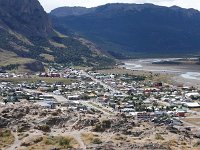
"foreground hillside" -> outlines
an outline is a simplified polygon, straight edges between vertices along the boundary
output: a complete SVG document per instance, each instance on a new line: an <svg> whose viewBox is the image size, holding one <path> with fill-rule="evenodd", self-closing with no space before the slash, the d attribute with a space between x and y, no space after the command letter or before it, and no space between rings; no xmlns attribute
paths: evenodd
<svg viewBox="0 0 200 150"><path fill-rule="evenodd" d="M84 45L79 41L71 37L66 36L59 33L54 30L48 17L48 16L38 1L39 0L0 0L0 67L6 70L31 71L44 71L44 64L55 63L77 65L97 66L102 65L112 64L114 61L100 53L93 51L86 45Z"/></svg>
<svg viewBox="0 0 200 150"><path fill-rule="evenodd" d="M122 58L124 54L130 56L168 56L181 56L200 52L200 45L199 41L200 33L200 12L193 9L185 9L174 6L169 8L167 7L163 7L150 4L108 4L106 5L89 9L85 9L77 7L73 8L59 8L51 12L54 27L62 33L75 32L93 41L116 57Z"/></svg>

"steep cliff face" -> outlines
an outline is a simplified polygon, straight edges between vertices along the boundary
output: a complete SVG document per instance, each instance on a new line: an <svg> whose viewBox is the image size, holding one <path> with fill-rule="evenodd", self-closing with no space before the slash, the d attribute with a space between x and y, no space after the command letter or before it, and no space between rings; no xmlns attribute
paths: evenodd
<svg viewBox="0 0 200 150"><path fill-rule="evenodd" d="M10 29L26 35L29 36L48 36L52 34L53 32L50 22L46 13L40 4L37 0L0 0L0 19L2 23L5 27L9 27Z"/></svg>

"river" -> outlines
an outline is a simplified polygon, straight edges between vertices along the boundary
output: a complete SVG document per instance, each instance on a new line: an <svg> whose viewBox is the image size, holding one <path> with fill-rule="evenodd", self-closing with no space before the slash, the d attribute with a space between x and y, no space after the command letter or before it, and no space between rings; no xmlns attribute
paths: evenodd
<svg viewBox="0 0 200 150"><path fill-rule="evenodd" d="M156 62L168 61L172 61L180 59L181 58L168 58L162 59L158 58L156 59L140 59L126 60L122 62L125 64L121 67L125 67L127 69L136 70L140 70L156 72L165 73L169 73L174 74L180 77L181 78L191 80L196 80L200 81L200 65L190 64L153 64Z"/></svg>

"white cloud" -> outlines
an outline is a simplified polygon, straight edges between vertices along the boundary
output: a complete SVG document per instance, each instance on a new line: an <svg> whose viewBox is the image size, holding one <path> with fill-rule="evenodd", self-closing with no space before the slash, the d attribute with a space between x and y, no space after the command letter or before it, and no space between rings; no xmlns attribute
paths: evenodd
<svg viewBox="0 0 200 150"><path fill-rule="evenodd" d="M79 6L90 7L94 7L100 5L102 5L108 3L114 3L118 2L121 3L153 3L158 5L167 6L171 6L175 5L186 8L192 8L199 9L200 11L200 4L199 0L39 0L42 5L47 12L48 12L53 9L58 7L67 6Z"/></svg>

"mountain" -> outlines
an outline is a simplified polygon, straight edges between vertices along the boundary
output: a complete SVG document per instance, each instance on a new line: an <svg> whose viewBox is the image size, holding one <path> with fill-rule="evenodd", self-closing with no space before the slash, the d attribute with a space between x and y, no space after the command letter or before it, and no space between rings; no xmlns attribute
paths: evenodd
<svg viewBox="0 0 200 150"><path fill-rule="evenodd" d="M53 28L50 20L48 16L38 1L39 0L0 0L0 69L10 70L27 71L44 71L44 67L45 65L57 63L64 64L93 66L106 65L107 61L110 64L114 63L113 59L111 59L102 53L91 50L88 45L84 45L77 39L71 36L66 36L58 32Z"/></svg>
<svg viewBox="0 0 200 150"><path fill-rule="evenodd" d="M108 4L94 8L90 8L93 10L87 14L75 15L71 14L67 15L62 14L61 16L53 11L55 13L50 13L53 25L60 33L70 33L78 34L96 43L100 47L114 56L118 58L141 57L150 57L163 56L167 57L178 56L182 56L194 54L198 54L200 51L200 44L199 40L200 34L200 12L193 9L184 9L176 6L170 7L157 6L152 4L122 4L119 3L115 4ZM55 10L59 13L59 7ZM67 13L69 8L65 8ZM62 12L64 12L64 8L62 8ZM73 8L74 11L77 8Z"/></svg>
<svg viewBox="0 0 200 150"><path fill-rule="evenodd" d="M51 33L53 33L52 27L49 20L47 15L40 4L37 0L0 0L0 22L6 27L10 28L10 29L28 36L47 36Z"/></svg>
<svg viewBox="0 0 200 150"><path fill-rule="evenodd" d="M55 9L51 11L51 15L60 17L71 16L77 16L87 14L92 12L96 9L81 7L61 7L56 9Z"/></svg>

